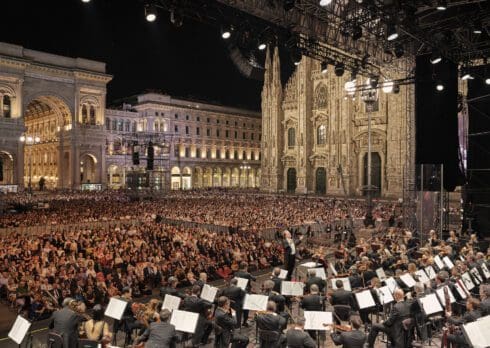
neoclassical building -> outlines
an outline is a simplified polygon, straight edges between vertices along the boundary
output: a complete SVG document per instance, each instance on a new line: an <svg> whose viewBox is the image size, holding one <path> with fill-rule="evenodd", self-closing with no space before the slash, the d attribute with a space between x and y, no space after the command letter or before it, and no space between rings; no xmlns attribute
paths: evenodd
<svg viewBox="0 0 490 348"><path fill-rule="evenodd" d="M281 85L279 57L277 47L272 54L267 53L265 79L262 95L262 162L261 189L270 192L286 191L300 193L343 194L343 187L339 168L341 168L346 192L350 195L361 195L367 183L368 111L364 102L358 93L354 95L348 95L345 89L345 84L350 76L347 72L341 77L337 77L332 68L326 73L320 73L320 62L304 56L285 86ZM408 133L409 123L413 118L413 94L410 86L401 86L398 93L378 93L378 97L371 112L372 124L372 185L377 186L380 195L390 197L402 197L404 180L405 164L410 161L407 157L407 150L411 136Z"/></svg>
<svg viewBox="0 0 490 348"><path fill-rule="evenodd" d="M109 187L120 188L126 180L128 173L143 170L147 164L149 143L152 143L154 150L154 171L162 174L157 179L161 183L157 186L174 189L186 189L206 187L257 187L260 182L260 160L261 122L260 113L246 110L175 98L170 96L156 93L147 93L131 98L118 109L107 109L105 116L108 150L106 159L109 173L108 181ZM132 155L138 151L139 165L134 165Z"/></svg>
<svg viewBox="0 0 490 348"><path fill-rule="evenodd" d="M105 183L105 152L106 144L104 128L104 119L106 84L113 78L106 73L104 63L78 58L70 58L27 49L19 46L0 42L0 161L2 172L0 179L0 185L16 185L22 188L31 181L34 187L42 177L45 181L45 186L52 188L78 188L82 182L94 182Z"/></svg>

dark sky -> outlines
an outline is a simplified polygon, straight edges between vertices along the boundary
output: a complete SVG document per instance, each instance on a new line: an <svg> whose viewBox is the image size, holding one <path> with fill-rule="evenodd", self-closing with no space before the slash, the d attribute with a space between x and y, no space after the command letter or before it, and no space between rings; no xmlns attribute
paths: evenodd
<svg viewBox="0 0 490 348"><path fill-rule="evenodd" d="M87 5L79 0L16 0L2 2L2 18L0 22L0 41L22 45L28 48L74 57L82 57L107 62L107 72L115 76L108 86L108 102L135 94L147 89L158 89L175 96L192 96L196 98L219 102L226 105L247 107L256 110L260 110L260 93L262 86L261 82L248 79L240 74L228 56L226 47L221 38L217 28L186 20L182 28L176 28L170 23L168 12L160 12L156 22L149 23L144 19L143 4L137 0L92 0Z"/></svg>

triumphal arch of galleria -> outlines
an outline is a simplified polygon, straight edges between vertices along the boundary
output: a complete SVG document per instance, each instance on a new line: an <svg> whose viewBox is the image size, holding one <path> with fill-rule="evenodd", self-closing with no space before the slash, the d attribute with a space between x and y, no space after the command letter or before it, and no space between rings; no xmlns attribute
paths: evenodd
<svg viewBox="0 0 490 348"><path fill-rule="evenodd" d="M10 183L24 188L30 172L34 181L42 175L48 187L69 188L79 187L81 180L98 183L106 182L105 167L105 134L103 129L106 91L106 84L113 78L106 73L104 63L78 58L69 58L31 50L15 45L0 43L0 128L2 132L0 139L0 158L4 169L0 184Z"/></svg>

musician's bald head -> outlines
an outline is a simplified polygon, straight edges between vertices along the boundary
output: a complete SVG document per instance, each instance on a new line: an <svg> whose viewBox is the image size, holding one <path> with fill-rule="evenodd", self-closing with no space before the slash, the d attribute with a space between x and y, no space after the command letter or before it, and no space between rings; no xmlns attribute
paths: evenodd
<svg viewBox="0 0 490 348"><path fill-rule="evenodd" d="M162 309L159 314L160 318L161 321L164 322L168 321L170 317L171 313L170 310L166 309Z"/></svg>
<svg viewBox="0 0 490 348"><path fill-rule="evenodd" d="M230 280L230 284L236 286L238 284L238 280L237 278L233 278Z"/></svg>
<svg viewBox="0 0 490 348"><path fill-rule="evenodd" d="M402 289L396 289L394 292L394 297L396 301L400 301L403 300L404 296L404 293Z"/></svg>
<svg viewBox="0 0 490 348"><path fill-rule="evenodd" d="M274 283L272 280L266 280L263 284L264 290L268 291L272 290L275 284Z"/></svg>
<svg viewBox="0 0 490 348"><path fill-rule="evenodd" d="M315 277L316 275L316 270L314 269L310 269L308 272L308 273L311 277Z"/></svg>
<svg viewBox="0 0 490 348"><path fill-rule="evenodd" d="M310 292L311 294L315 294L319 293L319 288L317 284L312 284L310 287Z"/></svg>
<svg viewBox="0 0 490 348"><path fill-rule="evenodd" d="M281 271L282 270L278 267L275 267L273 271L273 275L278 276L280 275Z"/></svg>
<svg viewBox="0 0 490 348"><path fill-rule="evenodd" d="M220 296L218 299L218 303L217 301L219 307L225 307L226 305L229 301L228 297L224 296Z"/></svg>
<svg viewBox="0 0 490 348"><path fill-rule="evenodd" d="M267 308L266 306L267 311L276 312L276 303L273 301L268 301L267 304Z"/></svg>

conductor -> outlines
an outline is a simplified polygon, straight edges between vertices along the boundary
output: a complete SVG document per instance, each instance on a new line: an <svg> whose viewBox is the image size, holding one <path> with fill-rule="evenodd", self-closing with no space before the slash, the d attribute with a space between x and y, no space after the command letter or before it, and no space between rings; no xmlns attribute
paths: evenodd
<svg viewBox="0 0 490 348"><path fill-rule="evenodd" d="M290 281L295 267L296 258L296 254L297 250L296 249L297 245L301 243L303 236L298 239L293 239L290 232L286 229L283 233L284 239L283 243L284 253L284 261L285 267L288 272L286 280Z"/></svg>

